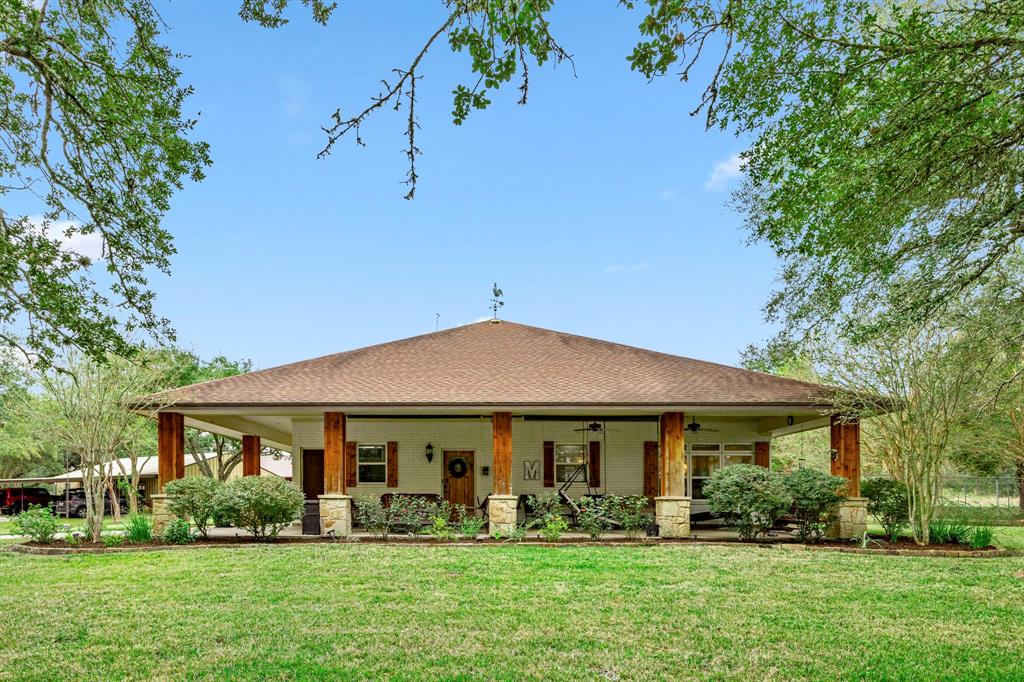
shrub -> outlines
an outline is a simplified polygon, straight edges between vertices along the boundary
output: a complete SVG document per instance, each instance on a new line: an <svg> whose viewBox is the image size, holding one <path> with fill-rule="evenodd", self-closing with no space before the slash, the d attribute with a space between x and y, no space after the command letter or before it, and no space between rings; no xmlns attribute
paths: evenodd
<svg viewBox="0 0 1024 682"><path fill-rule="evenodd" d="M992 545L993 535L993 531L991 527L985 526L975 526L971 532L970 537L970 546L974 549L984 549Z"/></svg>
<svg viewBox="0 0 1024 682"><path fill-rule="evenodd" d="M214 506L237 527L247 529L257 540L273 539L283 528L301 517L304 506L304 495L294 484L275 476L246 476L228 481L217 492L214 499Z"/></svg>
<svg viewBox="0 0 1024 682"><path fill-rule="evenodd" d="M224 487L224 483L216 479L204 476L194 476L171 481L166 485L165 491L168 496L167 504L170 512L179 519L191 520L200 534L206 538L209 522L215 511L215 499L218 492Z"/></svg>
<svg viewBox="0 0 1024 682"><path fill-rule="evenodd" d="M433 520L433 523L427 528L427 532L435 538L444 541L451 541L455 539L456 534L450 522L446 519L437 515Z"/></svg>
<svg viewBox="0 0 1024 682"><path fill-rule="evenodd" d="M552 515L561 515L563 503L559 495L555 492L543 492L528 498L528 504L534 511L536 517L542 519L547 516Z"/></svg>
<svg viewBox="0 0 1024 682"><path fill-rule="evenodd" d="M476 539L486 525L485 519L481 516L477 516L474 510L470 510L465 507L460 507L458 514L458 531L460 536L465 539Z"/></svg>
<svg viewBox="0 0 1024 682"><path fill-rule="evenodd" d="M153 524L150 518L141 514L129 514L125 525L127 541L131 543L140 543L152 541Z"/></svg>
<svg viewBox="0 0 1024 682"><path fill-rule="evenodd" d="M378 539L386 540L391 529L391 518L378 496L364 495L355 499L355 519L358 525Z"/></svg>
<svg viewBox="0 0 1024 682"><path fill-rule="evenodd" d="M706 482L703 489L711 512L723 518L728 525L736 529L741 540L753 540L771 528L777 520L791 508L793 499L786 487L783 475L759 466L747 464L738 464L718 469Z"/></svg>
<svg viewBox="0 0 1024 682"><path fill-rule="evenodd" d="M890 541L895 542L904 528L909 524L908 499L907 486L901 482L882 478L864 480L861 485L861 494L868 499L867 509L882 527Z"/></svg>
<svg viewBox="0 0 1024 682"><path fill-rule="evenodd" d="M126 536L121 534L105 534L101 536L101 542L104 547L119 547L124 545L126 541Z"/></svg>
<svg viewBox="0 0 1024 682"><path fill-rule="evenodd" d="M442 513L441 506L450 515L450 504L445 500L439 505L421 497L406 495L393 495L389 507L385 510L390 520L390 527L394 529L403 528L408 534L413 535L427 528L432 528L436 518Z"/></svg>
<svg viewBox="0 0 1024 682"><path fill-rule="evenodd" d="M644 512L648 505L648 499L644 496L637 495L629 496L622 496L610 495L604 498L604 504L607 515L624 531L628 539L633 540L637 539L651 521L650 515Z"/></svg>
<svg viewBox="0 0 1024 682"><path fill-rule="evenodd" d="M844 496L837 491L848 482L845 478L831 475L815 469L801 468L794 471L785 478L785 486L793 500L792 511L799 525L798 535L803 542L817 542L823 536L830 518L834 515Z"/></svg>
<svg viewBox="0 0 1024 682"><path fill-rule="evenodd" d="M49 507L44 507L37 505L30 505L29 509L21 512L14 519L14 527L19 534L28 535L33 541L41 543L51 543L61 524L60 520Z"/></svg>
<svg viewBox="0 0 1024 682"><path fill-rule="evenodd" d="M585 497L580 498L579 509L577 516L578 527L594 539L599 539L611 526L612 520L609 515L605 498L591 497Z"/></svg>
<svg viewBox="0 0 1024 682"><path fill-rule="evenodd" d="M161 541L165 543L177 545L186 544L193 542L195 538L190 525L186 520L179 518L175 518L166 525L160 537Z"/></svg>
<svg viewBox="0 0 1024 682"><path fill-rule="evenodd" d="M547 514L543 519L539 532L545 541L550 542L556 542L560 539L563 532L567 530L569 526L566 520L560 514Z"/></svg>

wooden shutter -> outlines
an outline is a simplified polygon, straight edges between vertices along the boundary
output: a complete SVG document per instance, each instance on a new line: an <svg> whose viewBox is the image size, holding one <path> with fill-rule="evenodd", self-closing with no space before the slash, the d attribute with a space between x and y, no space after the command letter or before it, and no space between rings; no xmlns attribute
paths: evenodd
<svg viewBox="0 0 1024 682"><path fill-rule="evenodd" d="M346 473L346 487L357 486L357 443L353 441L348 441L345 443Z"/></svg>
<svg viewBox="0 0 1024 682"><path fill-rule="evenodd" d="M755 454L754 463L758 466L769 468L770 464L770 443L765 441L755 443Z"/></svg>
<svg viewBox="0 0 1024 682"><path fill-rule="evenodd" d="M390 440L387 444L387 454L386 465L387 469L386 478L386 483L387 487L394 488L398 487L398 443Z"/></svg>
<svg viewBox="0 0 1024 682"><path fill-rule="evenodd" d="M543 483L544 487L554 487L555 477L554 454L554 441L543 441Z"/></svg>
<svg viewBox="0 0 1024 682"><path fill-rule="evenodd" d="M644 491L644 495L650 498L656 497L659 493L658 478L658 441L644 441L644 448L643 471Z"/></svg>
<svg viewBox="0 0 1024 682"><path fill-rule="evenodd" d="M601 487L600 456L600 441L589 441L589 472L590 478L589 483L591 487Z"/></svg>

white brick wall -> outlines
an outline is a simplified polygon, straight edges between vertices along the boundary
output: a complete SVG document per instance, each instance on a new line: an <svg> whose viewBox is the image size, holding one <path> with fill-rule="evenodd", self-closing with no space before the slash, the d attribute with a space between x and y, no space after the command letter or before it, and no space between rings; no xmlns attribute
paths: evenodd
<svg viewBox="0 0 1024 682"><path fill-rule="evenodd" d="M403 420L361 420L353 418L347 421L347 439L365 443L398 442L399 470L399 488L389 488L383 485L365 485L348 488L351 495L380 494L385 492L442 493L442 454L444 450L470 450L475 452L475 493L481 501L491 490L493 475L482 476L482 467L492 467L492 440L490 419L442 420L413 419ZM643 494L643 442L657 439L657 422L607 422L607 434L588 434L590 439L601 441L601 488L594 491L620 494ZM528 421L513 419L512 493L534 493L543 492L543 442L582 443L582 434L572 430L581 427L581 421ZM694 435L686 434L687 442L752 442L766 438L757 434L757 419L747 421L716 423L709 420L700 420L705 427L720 429L718 433L703 431ZM302 448L319 449L323 447L323 420L293 420L293 476L297 485L302 486ZM526 461L538 461L540 473L538 480L523 480ZM427 441L434 446L434 459L429 464L424 456ZM576 483L570 492L574 496L586 494L586 484Z"/></svg>

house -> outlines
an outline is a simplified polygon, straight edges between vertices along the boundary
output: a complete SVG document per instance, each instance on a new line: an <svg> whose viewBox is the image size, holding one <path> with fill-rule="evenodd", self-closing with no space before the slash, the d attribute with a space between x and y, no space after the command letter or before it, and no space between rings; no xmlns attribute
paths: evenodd
<svg viewBox="0 0 1024 682"><path fill-rule="evenodd" d="M51 476L10 479L0 479L0 487L30 484L53 485L58 491L63 492L65 488L73 490L82 487L84 476L82 469L75 469L63 474ZM157 493L160 488L158 478L158 461L156 456L148 455L138 458L140 488L143 492L143 503L149 505L153 494ZM276 457L269 455L261 455L261 474L274 475L291 480L292 474L290 457ZM131 458L121 458L107 463L107 470L115 477L122 477L122 471L131 473ZM183 454L184 477L204 475L192 454ZM218 463L213 452L198 455L208 461L212 471L216 475ZM242 476L242 468L237 466L228 474L228 479Z"/></svg>
<svg viewBox="0 0 1024 682"><path fill-rule="evenodd" d="M652 498L661 536L687 536L691 515L707 510L701 487L716 468L742 462L769 466L771 437L809 429L832 427L832 472L848 477L849 497L840 511L841 535L853 536L866 522L863 499L859 498L859 424L829 417L828 389L820 385L505 321L492 320L212 381L150 397L159 408L159 469L161 486L181 474L185 425L242 438L246 472L257 473L254 462L262 444L292 452L295 480L309 500L319 500L322 533L350 534L352 496L427 492L466 506L486 505L491 530L509 531L516 524L518 496L562 489L573 498L587 493L642 494Z"/></svg>

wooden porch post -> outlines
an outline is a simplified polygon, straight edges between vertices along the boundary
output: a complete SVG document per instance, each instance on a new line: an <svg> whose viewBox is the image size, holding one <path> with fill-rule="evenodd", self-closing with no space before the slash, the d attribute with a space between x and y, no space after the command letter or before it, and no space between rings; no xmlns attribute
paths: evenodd
<svg viewBox="0 0 1024 682"><path fill-rule="evenodd" d="M328 495L335 494L347 494L347 489L344 450L346 438L346 415L342 412L324 412L324 493Z"/></svg>
<svg viewBox="0 0 1024 682"><path fill-rule="evenodd" d="M493 452L493 485L492 492L496 495L511 495L512 442L512 428L511 413L505 412L495 412L492 418Z"/></svg>
<svg viewBox="0 0 1024 682"><path fill-rule="evenodd" d="M847 496L852 497L860 497L860 435L859 420L846 421L834 414L831 418L831 474L848 478Z"/></svg>
<svg viewBox="0 0 1024 682"><path fill-rule="evenodd" d="M659 439L660 467L660 496L683 497L686 493L686 466L684 440L685 424L684 414L680 412L666 412L661 416Z"/></svg>
<svg viewBox="0 0 1024 682"><path fill-rule="evenodd" d="M243 435L242 440L242 454L243 476L258 476L261 472L260 452L261 448L259 436L249 435Z"/></svg>
<svg viewBox="0 0 1024 682"><path fill-rule="evenodd" d="M173 480L184 478L184 417L182 413L166 412L159 412L158 417L158 490L162 492L166 484Z"/></svg>

